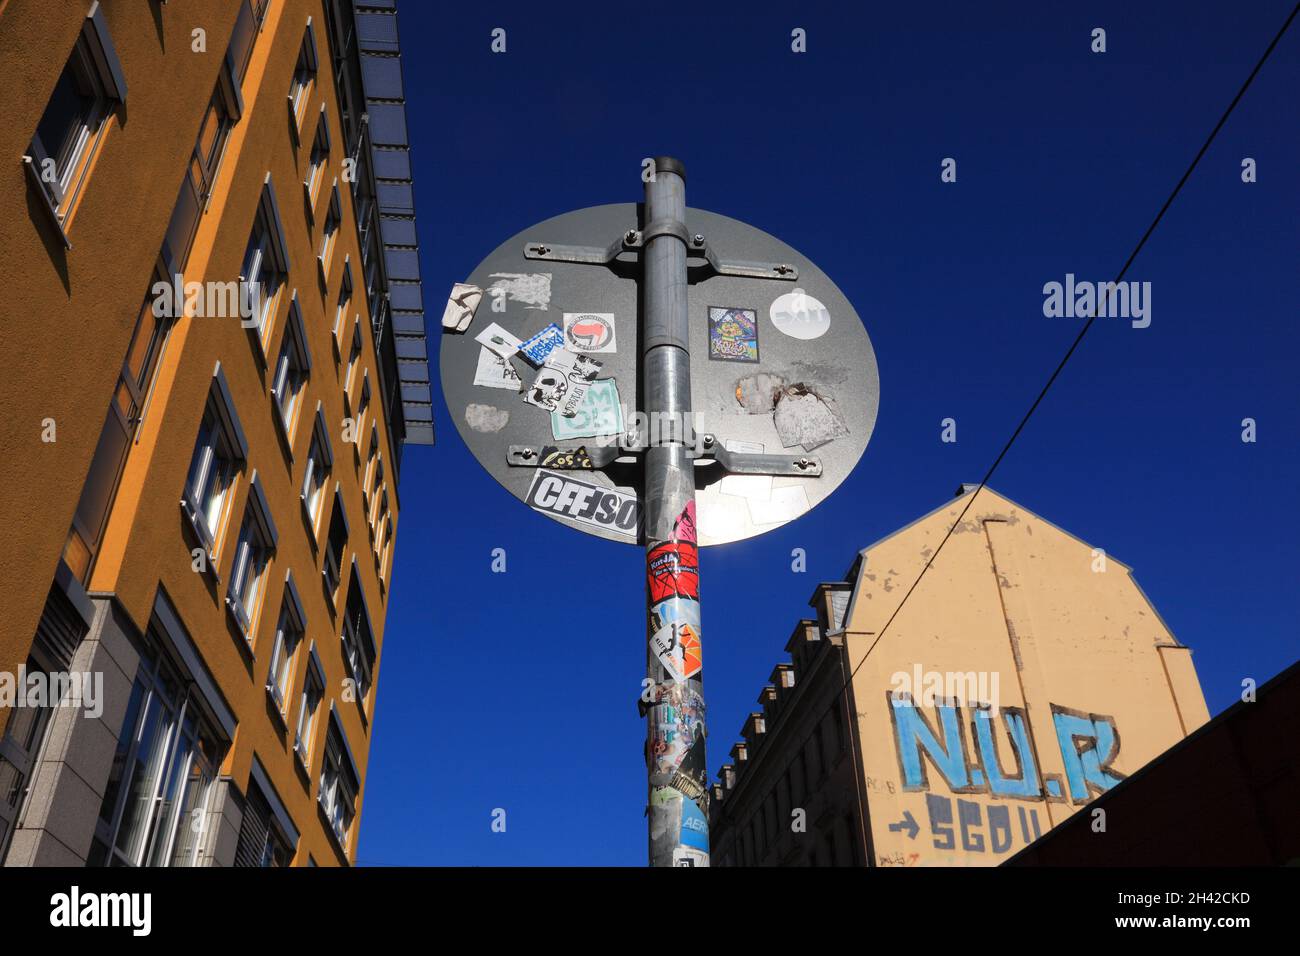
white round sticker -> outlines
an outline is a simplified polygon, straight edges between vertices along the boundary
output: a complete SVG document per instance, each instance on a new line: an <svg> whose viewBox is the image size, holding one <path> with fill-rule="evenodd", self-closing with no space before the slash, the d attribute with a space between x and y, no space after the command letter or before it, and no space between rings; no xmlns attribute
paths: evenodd
<svg viewBox="0 0 1300 956"><path fill-rule="evenodd" d="M770 305L770 318L779 331L792 337L805 340L815 339L823 335L830 328L830 314L822 303L799 288L790 293L783 294Z"/></svg>

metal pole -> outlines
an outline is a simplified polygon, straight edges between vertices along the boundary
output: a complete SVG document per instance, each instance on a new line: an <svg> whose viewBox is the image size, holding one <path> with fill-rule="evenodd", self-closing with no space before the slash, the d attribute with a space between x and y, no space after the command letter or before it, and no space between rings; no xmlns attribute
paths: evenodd
<svg viewBox="0 0 1300 956"><path fill-rule="evenodd" d="M647 760L648 780L649 858L651 866L708 866L708 846L704 703L702 681L698 548L696 539L689 357L684 168L675 158L655 158L653 178L645 184L645 223L642 233L643 294L642 369L650 434L645 455L645 531L647 570L647 687L642 699L648 703Z"/></svg>

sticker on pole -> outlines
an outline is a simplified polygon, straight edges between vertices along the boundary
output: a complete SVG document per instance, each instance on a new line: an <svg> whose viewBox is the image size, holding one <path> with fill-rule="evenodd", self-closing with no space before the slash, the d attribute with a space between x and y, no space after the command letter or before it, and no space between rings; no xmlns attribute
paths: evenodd
<svg viewBox="0 0 1300 956"><path fill-rule="evenodd" d="M769 312L771 320L779 331L796 339L807 340L818 339L830 329L830 314L825 305L815 298L806 294L802 289L796 289L791 292L781 295L772 302Z"/></svg>
<svg viewBox="0 0 1300 956"><path fill-rule="evenodd" d="M571 476L539 468L524 502L538 512L560 518L567 518L608 531L635 539L638 532L639 509L636 497Z"/></svg>
<svg viewBox="0 0 1300 956"><path fill-rule="evenodd" d="M613 313L564 313L564 337L566 345L573 350L586 353L607 353L616 351L615 317Z"/></svg>
<svg viewBox="0 0 1300 956"><path fill-rule="evenodd" d="M676 682L682 682L702 672L700 605L697 600L674 597L660 602L653 607L650 614L651 635L650 644L660 662Z"/></svg>
<svg viewBox="0 0 1300 956"><path fill-rule="evenodd" d="M709 359L755 363L759 361L759 350L756 314L753 309L710 307L708 311L709 335Z"/></svg>

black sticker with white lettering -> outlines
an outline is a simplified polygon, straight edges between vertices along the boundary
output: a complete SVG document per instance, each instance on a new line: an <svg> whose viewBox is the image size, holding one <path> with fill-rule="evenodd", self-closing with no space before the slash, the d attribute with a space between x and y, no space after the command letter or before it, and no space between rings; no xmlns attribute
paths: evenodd
<svg viewBox="0 0 1300 956"><path fill-rule="evenodd" d="M573 476L539 468L524 502L537 511L554 516L567 518L605 530L635 538L638 532L638 504L635 496L625 494L614 489L600 486Z"/></svg>

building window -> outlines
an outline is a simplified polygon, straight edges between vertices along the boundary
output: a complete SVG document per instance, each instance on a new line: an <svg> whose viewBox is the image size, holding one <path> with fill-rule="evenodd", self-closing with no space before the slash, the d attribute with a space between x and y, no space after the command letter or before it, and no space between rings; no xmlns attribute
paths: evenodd
<svg viewBox="0 0 1300 956"><path fill-rule="evenodd" d="M248 67L257 36L260 32L271 0L240 0L240 9L227 55L230 66L237 82L242 83Z"/></svg>
<svg viewBox="0 0 1300 956"><path fill-rule="evenodd" d="M360 458L360 449L366 420L366 416L370 406L371 396L371 389L368 371L362 374L359 397L357 401L352 442L359 464Z"/></svg>
<svg viewBox="0 0 1300 956"><path fill-rule="evenodd" d="M141 659L112 764L88 862L91 866L196 866L208 828L191 826L193 820L206 818L212 787L220 761L221 750L190 690L194 685L181 679L152 641Z"/></svg>
<svg viewBox="0 0 1300 956"><path fill-rule="evenodd" d="M314 421L313 434L300 495L314 544L326 495L325 488L332 469L332 450L325 422L322 403L318 402Z"/></svg>
<svg viewBox="0 0 1300 956"><path fill-rule="evenodd" d="M336 349L336 354L340 352L348 309L351 305L353 286L350 257L345 257L336 309L332 331Z"/></svg>
<svg viewBox="0 0 1300 956"><path fill-rule="evenodd" d="M323 563L322 573L326 590L332 601L337 602L337 594L341 580L343 554L349 535L349 529L344 510L339 484L335 483L334 505Z"/></svg>
<svg viewBox="0 0 1300 956"><path fill-rule="evenodd" d="M57 81L32 138L25 165L61 232L65 230L112 110L126 101L126 83L100 6L97 2L92 5L70 55Z"/></svg>
<svg viewBox="0 0 1300 956"><path fill-rule="evenodd" d="M378 452L378 443L375 429L372 425L372 438L365 475L362 484L362 492L368 516L372 510L372 496L375 490L382 485L384 477L384 467L382 457Z"/></svg>
<svg viewBox="0 0 1300 956"><path fill-rule="evenodd" d="M185 266L201 216L211 196L231 130L242 114L243 104L238 82L233 75L230 58L226 58L200 126L198 136L176 199L165 236L163 258L172 263L178 272Z"/></svg>
<svg viewBox="0 0 1300 956"><path fill-rule="evenodd" d="M306 631L306 616L291 571L286 574L285 588L267 677L266 688L280 714L287 714L290 688L292 684L296 651Z"/></svg>
<svg viewBox="0 0 1300 956"><path fill-rule="evenodd" d="M308 657L308 668L300 700L300 707L295 733L294 752L304 767L310 767L316 718L324 693L324 682L323 669L313 646Z"/></svg>
<svg viewBox="0 0 1300 956"><path fill-rule="evenodd" d="M289 318L275 370L271 392L278 414L278 420L291 447L303 391L310 375L311 359L296 293L291 300Z"/></svg>
<svg viewBox="0 0 1300 956"><path fill-rule="evenodd" d="M308 208L313 217L321 185L324 179L331 148L331 143L325 106L322 104L309 162L308 173L304 183Z"/></svg>
<svg viewBox="0 0 1300 956"><path fill-rule="evenodd" d="M323 230L320 250L318 254L318 264L320 269L322 280L328 282L329 270L341 220L340 194L335 180L331 193L331 198L324 225Z"/></svg>
<svg viewBox="0 0 1300 956"><path fill-rule="evenodd" d="M264 353L273 321L280 290L287 280L289 268L289 259L277 203L268 173L265 180L245 254L240 278L253 309L253 315L246 320L247 325L254 330Z"/></svg>
<svg viewBox="0 0 1300 956"><path fill-rule="evenodd" d="M288 96L290 112L295 132L301 129L305 108L314 86L317 70L317 51L311 18L309 16L296 62Z"/></svg>
<svg viewBox="0 0 1300 956"><path fill-rule="evenodd" d="M379 576L381 581L387 586L388 574L388 555L392 543L393 531L392 521L389 517L381 531L381 538L382 544L379 550Z"/></svg>
<svg viewBox="0 0 1300 956"><path fill-rule="evenodd" d="M0 738L0 864L4 861L15 829L21 827L33 781L60 699L44 699L34 702L22 702L11 707L4 733ZM70 669L71 654L84 637L88 628L57 581L51 586L25 666L25 672L29 679L36 675L45 675L52 691L58 685L49 675L65 673Z"/></svg>
<svg viewBox="0 0 1300 956"><path fill-rule="evenodd" d="M389 513L389 505L386 485L379 487L377 492L371 518L371 529L373 535L378 536ZM378 553L381 542L376 539L375 546L376 553Z"/></svg>
<svg viewBox="0 0 1300 956"><path fill-rule="evenodd" d="M153 305L158 282L171 282L161 264L154 274L156 281L144 298L131 339L84 483L65 545L63 558L83 585L88 582L131 443L143 423L154 379L174 320L169 315L155 316Z"/></svg>
<svg viewBox="0 0 1300 956"><path fill-rule="evenodd" d="M246 457L247 447L224 376L218 364L197 437L181 504L203 546L207 550L209 567L214 568L221 531L234 480Z"/></svg>
<svg viewBox="0 0 1300 956"><path fill-rule="evenodd" d="M355 817L355 803L359 788L359 777L347 747L346 741L337 718L331 710L331 718L320 778L319 802L346 854L349 840L349 832Z"/></svg>
<svg viewBox="0 0 1300 956"><path fill-rule="evenodd" d="M353 401L354 386L363 352L363 344L359 319L354 324L348 360L343 384L345 404L350 411Z"/></svg>
<svg viewBox="0 0 1300 956"><path fill-rule="evenodd" d="M269 868L288 867L292 859L294 849L276 823L274 813L258 785L250 781L249 793L245 805L235 857L235 866Z"/></svg>
<svg viewBox="0 0 1300 956"><path fill-rule="evenodd" d="M369 615L356 566L354 561L351 573L341 638L343 658L354 686L356 700L364 713L371 682L371 674L377 653Z"/></svg>
<svg viewBox="0 0 1300 956"><path fill-rule="evenodd" d="M252 645L267 568L276 546L277 534L257 473L254 472L250 485L250 492L235 551L226 603L246 640Z"/></svg>

